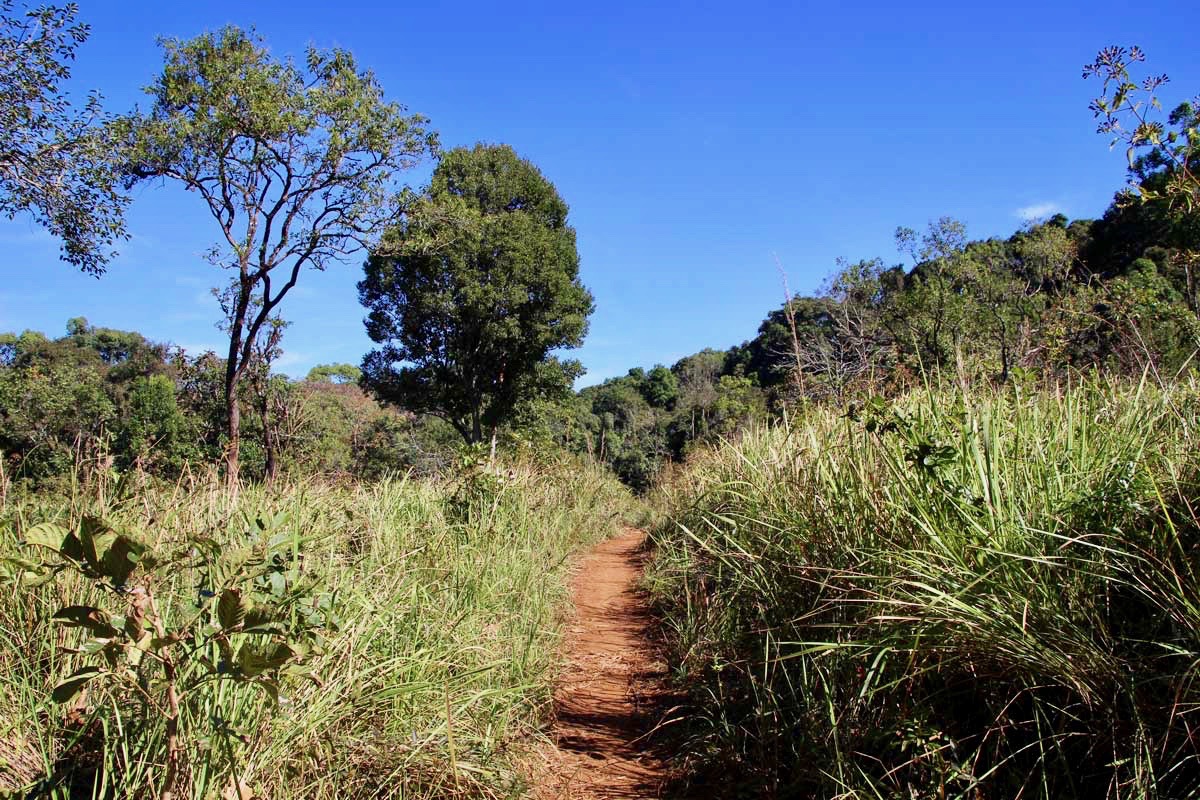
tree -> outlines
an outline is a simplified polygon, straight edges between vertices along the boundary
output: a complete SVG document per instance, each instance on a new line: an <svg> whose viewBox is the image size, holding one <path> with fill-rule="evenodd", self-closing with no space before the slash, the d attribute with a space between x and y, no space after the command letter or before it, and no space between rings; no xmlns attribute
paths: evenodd
<svg viewBox="0 0 1200 800"><path fill-rule="evenodd" d="M1012 242L994 239L972 243L964 249L961 264L964 298L961 347L970 365L988 371L1001 383L1008 381L1013 368L1019 366L1029 348L1030 327L1044 305L1045 295L1040 292L1040 272L1046 265L1038 260L1050 253L1038 236L1029 245L1030 259L1024 263L1018 259L1019 250ZM1030 276L1024 277L1022 268L1028 266Z"/></svg>
<svg viewBox="0 0 1200 800"><path fill-rule="evenodd" d="M898 249L908 254L915 265L906 279L903 292L895 295L885 319L893 336L903 345L913 346L920 367L940 369L956 355L966 333L964 322L967 316L967 298L964 289L965 274L963 252L966 245L966 230L962 222L944 216L936 222L931 222L923 234L906 227L898 228L895 235Z"/></svg>
<svg viewBox="0 0 1200 800"><path fill-rule="evenodd" d="M655 407L667 409L673 407L679 393L678 380L674 373L662 365L657 365L646 374L641 388L643 395L649 404Z"/></svg>
<svg viewBox="0 0 1200 800"><path fill-rule="evenodd" d="M681 454L684 443L708 434L709 415L717 400L717 381L721 375L728 353L707 348L695 354L685 357L672 366L672 372L678 377L679 395L676 401L677 416L682 420L686 418L686 427L675 426L681 440L675 449Z"/></svg>
<svg viewBox="0 0 1200 800"><path fill-rule="evenodd" d="M308 382L342 384L354 384L358 382L362 374L361 369L355 365L344 363L324 364L315 366L310 370L305 379Z"/></svg>
<svg viewBox="0 0 1200 800"><path fill-rule="evenodd" d="M366 322L368 336L381 346L363 358L363 383L382 400L447 420L469 444L492 437L524 398L565 392L581 370L577 362L560 362L551 356L553 350L580 346L593 305L592 295L580 283L574 230L567 224L568 206L538 169L506 145L480 145L448 151L433 174L429 191L409 208L402 224L391 231L365 264L365 277L359 284L360 299L370 312Z"/></svg>
<svg viewBox="0 0 1200 800"><path fill-rule="evenodd" d="M1182 102L1168 116L1167 124L1176 127L1171 131L1153 115L1162 108L1157 91L1169 82L1168 75L1149 76L1136 84L1129 69L1132 65L1145 60L1145 54L1137 47L1128 48L1113 46L1100 51L1093 63L1083 66L1083 77L1100 79L1102 86L1100 95L1089 105L1098 121L1098 132L1111 137L1110 145L1125 144L1129 166L1130 188L1146 200L1159 200L1190 213L1200 207L1200 96L1193 102Z"/></svg>
<svg viewBox="0 0 1200 800"><path fill-rule="evenodd" d="M285 405L282 395L286 393L287 383L286 378L272 375L272 366L283 353L281 344L284 330L292 324L277 314L268 318L249 345L249 357L245 364L244 375L249 394L250 405L257 411L262 428L262 443L264 459L264 477L269 484L277 475L278 463L277 459L278 439L274 412L282 411ZM217 299L225 318L217 325L219 329L228 334L236 314L239 284L236 280L223 290L212 290ZM261 298L252 297L245 314L250 317L257 317Z"/></svg>
<svg viewBox="0 0 1200 800"><path fill-rule="evenodd" d="M770 312L761 324L755 338L730 351L723 372L731 375L739 366L745 374L754 376L759 386L781 392L790 378L796 377L798 355L797 348L812 347L829 336L831 328L830 303L826 298L789 297L780 308Z"/></svg>
<svg viewBox="0 0 1200 800"><path fill-rule="evenodd" d="M1158 91L1170 81L1168 75L1149 76L1136 84L1130 70L1133 64L1145 61L1145 54L1138 48L1110 47L1101 50L1092 64L1084 65L1083 76L1101 80L1101 94L1089 105L1098 121L1098 132L1111 137L1110 146L1125 144L1128 162L1129 187L1106 216L1106 221L1117 215L1149 225L1135 226L1167 233L1157 237L1158 241L1176 249L1169 257L1170 267L1182 274L1184 295L1190 309L1200 314L1200 289L1196 274L1200 261L1197 244L1200 239L1200 97L1180 103L1168 114L1166 126L1155 115L1162 110ZM1130 210L1130 197L1137 196L1147 208ZM1143 252L1125 253L1136 260Z"/></svg>
<svg viewBox="0 0 1200 800"><path fill-rule="evenodd" d="M100 360L94 352L78 350L64 339L51 341L41 334L27 331L19 335L6 334L0 337L5 352L4 365L0 370L0 450L8 462L5 472L38 482L68 472L74 465L93 460L105 449L110 424L116 419L117 409L106 388Z"/></svg>
<svg viewBox="0 0 1200 800"><path fill-rule="evenodd" d="M798 344L793 358L802 374L799 384L807 397L839 397L852 385L864 383L870 386L878 374L890 365L889 355L894 346L881 322L884 266L879 259L863 260L853 263L839 257L837 270L829 280L820 299L798 298L792 301Z"/></svg>
<svg viewBox="0 0 1200 800"><path fill-rule="evenodd" d="M99 95L91 94L82 110L73 109L61 86L68 80L76 50L88 37L90 27L76 20L78 8L73 2L61 7L49 5L15 13L13 0L0 0L0 213L11 219L20 214L29 214L62 242L62 259L88 273L102 274L115 241L125 236L123 212L128 199L118 191L119 184L102 128L97 124L101 115Z"/></svg>
<svg viewBox="0 0 1200 800"><path fill-rule="evenodd" d="M621 480L638 490L647 488L668 452L666 415L658 412L647 400L644 392L646 376L642 368L634 368L626 375L583 390L580 395L590 404L597 428L595 453L600 460L608 464Z"/></svg>
<svg viewBox="0 0 1200 800"><path fill-rule="evenodd" d="M121 466L137 465L154 467L173 475L179 474L187 462L195 456L195 448L189 437L188 420L177 404L174 382L166 376L160 374L139 378L134 381L130 394L128 411L118 426L116 448Z"/></svg>
<svg viewBox="0 0 1200 800"><path fill-rule="evenodd" d="M232 26L188 41L164 40L165 71L147 91L154 103L148 114L134 113L113 124L123 144L128 183L151 178L168 178L199 194L221 230L221 238L208 255L212 264L234 271L224 389L227 430L226 468L230 482L237 480L240 428L237 386L252 361L255 342L305 267L322 269L370 243L394 218L400 203L392 179L436 149L436 135L427 129L425 117L405 114L402 106L386 100L372 72L359 71L352 55L343 50L308 49L304 67L272 58L259 37Z"/></svg>

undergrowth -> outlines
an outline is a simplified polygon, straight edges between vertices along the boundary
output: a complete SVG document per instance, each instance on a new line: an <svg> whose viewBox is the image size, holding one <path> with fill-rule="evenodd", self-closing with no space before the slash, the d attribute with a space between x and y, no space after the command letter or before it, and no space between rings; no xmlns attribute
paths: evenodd
<svg viewBox="0 0 1200 800"><path fill-rule="evenodd" d="M124 483L81 488L70 497L9 500L0 534L3 585L0 602L0 793L67 798L346 798L507 797L521 792L517 762L547 711L568 557L582 547L615 531L630 497L609 475L571 461L493 468L467 463L458 475L441 480L391 480L368 486L335 486L309 482L228 492L215 480L134 490ZM174 720L162 698L177 690L179 711ZM117 550L133 565L110 572ZM69 539L100 549L93 560Z"/></svg>
<svg viewBox="0 0 1200 800"><path fill-rule="evenodd" d="M785 425L759 430L697 456L658 490L666 514L651 535L656 553L647 581L664 616L679 679L690 692L687 757L696 778L737 775L746 796L848 798L1184 798L1200 794L1197 730L1200 612L1197 424L1200 410L1194 381L1169 387L1092 380L1060 389L1014 386L992 391L931 391L844 409L812 408Z"/></svg>

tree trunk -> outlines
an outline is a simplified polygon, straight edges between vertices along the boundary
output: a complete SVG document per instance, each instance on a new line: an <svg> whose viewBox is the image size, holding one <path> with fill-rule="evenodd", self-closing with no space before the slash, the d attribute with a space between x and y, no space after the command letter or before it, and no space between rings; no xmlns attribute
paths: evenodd
<svg viewBox="0 0 1200 800"><path fill-rule="evenodd" d="M225 375L225 394L227 431L229 439L226 451L226 483L232 490L237 488L239 477L240 426L240 411L237 395L237 386L247 359L243 353L245 323L249 306L251 285L247 276L246 264L241 265L241 278L239 291L229 321L229 347Z"/></svg>
<svg viewBox="0 0 1200 800"><path fill-rule="evenodd" d="M276 477L277 471L276 446L276 438L271 424L268 400L264 394L261 412L265 458L265 479L267 483L273 483Z"/></svg>
<svg viewBox="0 0 1200 800"><path fill-rule="evenodd" d="M1186 291L1186 301L1189 308L1193 313L1200 313L1200 307L1197 302L1197 290L1194 273L1194 264L1196 260L1196 254L1188 252L1183 252L1177 256L1182 262L1185 271Z"/></svg>
<svg viewBox="0 0 1200 800"><path fill-rule="evenodd" d="M226 380L226 416L228 441L225 452L226 466L226 482L230 487L234 487L238 484L240 437L240 409L237 401L236 384L236 377L231 377Z"/></svg>

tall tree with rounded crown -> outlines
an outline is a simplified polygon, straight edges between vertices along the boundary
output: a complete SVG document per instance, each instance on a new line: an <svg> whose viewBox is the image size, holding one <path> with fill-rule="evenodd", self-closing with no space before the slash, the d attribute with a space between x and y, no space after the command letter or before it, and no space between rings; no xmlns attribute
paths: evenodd
<svg viewBox="0 0 1200 800"><path fill-rule="evenodd" d="M565 392L583 369L577 361L559 361L552 352L581 345L593 305L592 295L580 282L575 232L567 223L568 206L541 172L507 145L478 145L445 152L427 191L408 208L402 223L390 231L365 264L365 277L359 284L360 299L369 312L366 322L369 337L380 346L363 359L363 382L379 399L447 420L469 444L491 439L523 400Z"/></svg>

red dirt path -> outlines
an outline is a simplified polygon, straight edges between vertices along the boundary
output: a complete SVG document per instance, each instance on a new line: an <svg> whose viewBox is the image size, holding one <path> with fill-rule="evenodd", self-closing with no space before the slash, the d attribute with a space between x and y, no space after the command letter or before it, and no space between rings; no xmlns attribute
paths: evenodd
<svg viewBox="0 0 1200 800"><path fill-rule="evenodd" d="M668 694L663 686L667 670L656 654L649 609L636 584L642 572L643 532L630 529L620 536L601 544L583 560L572 583L575 614L564 644L568 664L555 693L555 718L550 735L555 745L544 754L546 763L534 795L542 800L607 800L611 798L660 798L668 775L668 764L649 742L649 735L659 720Z"/></svg>

